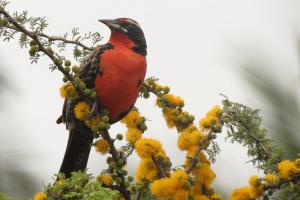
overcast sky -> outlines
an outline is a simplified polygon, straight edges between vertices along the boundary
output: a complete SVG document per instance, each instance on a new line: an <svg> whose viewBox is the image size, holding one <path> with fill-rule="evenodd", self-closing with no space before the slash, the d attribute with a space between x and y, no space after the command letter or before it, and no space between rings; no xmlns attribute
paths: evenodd
<svg viewBox="0 0 300 200"><path fill-rule="evenodd" d="M149 1L135 0L111 0L105 1L87 0L83 1L59 0L44 1L36 0L11 0L10 11L28 10L32 16L46 16L50 24L46 31L50 34L61 34L69 31L74 27L79 27L82 32L95 31L101 33L104 37L103 42L107 41L109 36L109 30L96 20L103 18L129 17L136 20L141 24L146 36L148 47L148 67L147 76L155 76L159 78L161 83L171 86L172 92L183 97L186 103L186 109L196 116L197 122L213 105L220 104L222 97L218 94L223 93L232 99L259 108L263 105L257 101L250 91L250 87L243 83L242 79L236 69L248 56L260 59L268 62L274 77L288 88L296 88L299 62L296 41L299 30L300 20L299 10L300 2L296 0L226 0L222 1L212 0L188 0L184 1L174 0L153 0ZM3 146L13 152L26 157L26 162L22 164L28 172L35 173L40 181L42 189L42 181L46 182L51 181L52 175L58 172L64 153L68 135L63 125L56 125L55 121L60 114L63 101L58 92L58 88L62 83L62 75L58 72L51 73L48 69L49 60L45 58L38 64L30 65L27 50L20 50L16 42L0 43L0 61L7 73L7 77L15 88L5 105L5 116L2 120L2 124L9 127L7 141L3 141ZM222 190L231 190L246 183L249 176L257 173L257 169L245 163L248 159L244 149L224 142L225 131L218 139L221 149L214 167L217 176L216 183ZM176 131L167 129L159 109L154 106L154 98L147 100L139 99L137 105L148 120L149 129L144 136L157 138L161 140L167 153L174 161L174 166L181 164L184 159L184 153L177 150L176 145L177 136ZM104 163L104 157L92 151L88 167L90 172L99 173ZM112 127L112 133L125 132L124 125L117 124ZM133 172L138 162L138 158L134 157L128 166Z"/></svg>

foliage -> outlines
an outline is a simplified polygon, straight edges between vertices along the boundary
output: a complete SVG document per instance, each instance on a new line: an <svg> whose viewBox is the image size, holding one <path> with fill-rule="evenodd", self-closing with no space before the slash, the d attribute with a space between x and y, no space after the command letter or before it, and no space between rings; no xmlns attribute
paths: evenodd
<svg viewBox="0 0 300 200"><path fill-rule="evenodd" d="M282 160L283 156L282 150L274 145L267 135L267 130L262 127L262 119L259 115L259 112L239 103L231 102L226 97L221 106L215 106L209 110L205 116L196 123L194 116L184 109L184 100L170 92L170 88L157 83L158 79L151 77L145 80L139 96L147 99L151 95L156 96L156 105L160 108L168 128L175 128L178 133L177 147L186 153L185 162L180 166L172 167L172 162L159 140L144 137L147 131L146 118L135 108L121 121L128 127L125 136L126 143L119 149L115 148L115 143L124 140L122 133L112 138L109 132L110 127L108 110L93 109L97 101L93 88L88 88L78 75L78 66L90 61L85 56L95 53L99 53L96 45L100 38L99 34L88 34L80 37L78 29L73 29L71 40L66 35L59 37L52 37L45 34L45 29L48 25L45 18L39 18L29 17L27 12L16 13L11 16L5 9L7 2L0 0L0 35L5 41L9 41L19 33L19 42L21 47L30 47L29 54L32 62L38 62L40 56L45 55L52 60L51 70L59 70L64 76L63 80L65 83L60 90L62 97L74 100L74 116L92 130L94 134L96 150L102 154L108 155L107 160L107 169L102 171L95 181L88 174L77 172L73 173L71 179L65 179L63 175L58 175L56 181L46 187L44 192L36 194L34 199L38 200L45 199L133 199L143 199L178 200L187 199L196 200L205 199L218 200L222 198L213 187L212 184L216 176L211 166L215 160L220 148L215 140L225 127L228 132L228 136L232 142L237 142L248 148L248 155L252 158L252 162L265 172L266 176L262 179L256 176L250 178L248 186L235 190L230 197L234 200L251 200L263 196L267 199L273 191L283 189L285 194L293 195L290 191L298 189L300 171L297 159L292 161ZM128 175L126 168L127 159L134 150L141 159L134 178ZM63 56L59 55L55 50L61 53L69 45L74 45L73 55L79 63L73 64ZM83 44L87 39L92 41L90 47Z"/></svg>
<svg viewBox="0 0 300 200"><path fill-rule="evenodd" d="M102 187L101 182L94 179L89 175L85 173L79 172L73 172L70 178L66 179L65 180L64 175L60 174L57 175L56 180L53 184L49 184L45 189L45 194L47 194L47 199L52 200L74 200L78 199L95 200L118 200L120 195L118 191L112 190L111 189Z"/></svg>
<svg viewBox="0 0 300 200"><path fill-rule="evenodd" d="M0 192L0 200L12 200L12 198L11 198L5 194L4 194Z"/></svg>

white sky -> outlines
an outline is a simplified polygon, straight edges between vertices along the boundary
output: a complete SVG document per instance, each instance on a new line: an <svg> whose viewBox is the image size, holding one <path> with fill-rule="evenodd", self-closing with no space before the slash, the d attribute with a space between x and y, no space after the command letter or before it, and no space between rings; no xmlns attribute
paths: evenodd
<svg viewBox="0 0 300 200"><path fill-rule="evenodd" d="M141 25L145 33L148 45L148 69L147 76L155 76L159 78L161 83L169 85L174 93L183 97L186 103L186 109L196 116L197 122L214 104L220 104L222 99L218 93L224 93L231 99L259 108L263 105L256 100L242 80L236 70L245 55L262 58L272 66L273 76L288 87L296 87L299 62L297 56L296 35L299 29L300 15L298 14L300 2L295 0L228 0L224 1L210 0L166 0L162 1L122 0L97 1L93 0L80 1L62 0L41 1L35 0L11 0L10 11L20 10L28 10L32 16L46 16L50 24L46 32L52 34L61 34L70 30L74 27L80 27L81 32L96 31L103 33L106 42L109 35L108 29L96 20L103 18L129 17L137 20ZM55 125L55 121L60 114L63 101L59 96L58 89L62 82L62 76L57 72L51 73L48 69L49 60L45 58L37 65L30 65L27 50L20 50L16 42L6 43L0 43L0 60L15 88L5 106L7 114L2 124L13 124L8 134L12 137L3 142L5 147L20 155L26 156L27 162L22 164L25 169L37 175L41 183L50 181L53 174L57 172L63 157L68 135L63 125ZM216 183L222 190L231 190L246 183L249 176L258 172L249 164L245 164L248 159L243 148L224 142L224 138L218 138L222 153L218 157L214 168L217 176ZM149 129L144 136L157 138L161 140L168 154L174 161L174 166L180 164L184 159L184 154L176 148L177 135L174 129L168 131L158 108L154 107L154 99L146 100L139 99L137 105L147 118ZM91 172L96 173L100 172L104 161L103 156L97 154L92 150L88 166ZM124 132L124 127L118 124L113 126L112 133ZM134 157L129 167L133 172L139 159Z"/></svg>

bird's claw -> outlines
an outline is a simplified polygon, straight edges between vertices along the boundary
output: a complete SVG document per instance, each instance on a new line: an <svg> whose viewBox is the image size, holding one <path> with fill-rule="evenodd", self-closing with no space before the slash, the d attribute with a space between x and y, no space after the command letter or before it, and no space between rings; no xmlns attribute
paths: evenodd
<svg viewBox="0 0 300 200"><path fill-rule="evenodd" d="M91 119L90 118L98 113L98 108L99 104L97 100L95 100L92 106L91 112L90 113L87 117L87 119Z"/></svg>

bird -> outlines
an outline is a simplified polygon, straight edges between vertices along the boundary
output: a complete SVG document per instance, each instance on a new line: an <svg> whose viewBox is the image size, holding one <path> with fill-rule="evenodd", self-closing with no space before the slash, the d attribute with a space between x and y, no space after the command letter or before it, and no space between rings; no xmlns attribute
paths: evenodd
<svg viewBox="0 0 300 200"><path fill-rule="evenodd" d="M85 83L87 87L95 91L97 99L98 107L106 109L109 111L110 124L118 122L131 111L138 97L139 93L144 81L147 67L146 54L147 56L147 46L144 34L139 24L135 20L127 18L118 18L116 19L108 19L98 20L110 29L111 34L108 42L95 48L81 65L79 70L78 77ZM65 99L62 115L57 121L57 123L65 123L69 132L69 136L67 145L63 160L59 172L64 174L66 178L70 177L72 172L77 171L84 171L86 168L90 152L94 137L92 132L85 124L74 117L73 107L79 100Z"/></svg>

